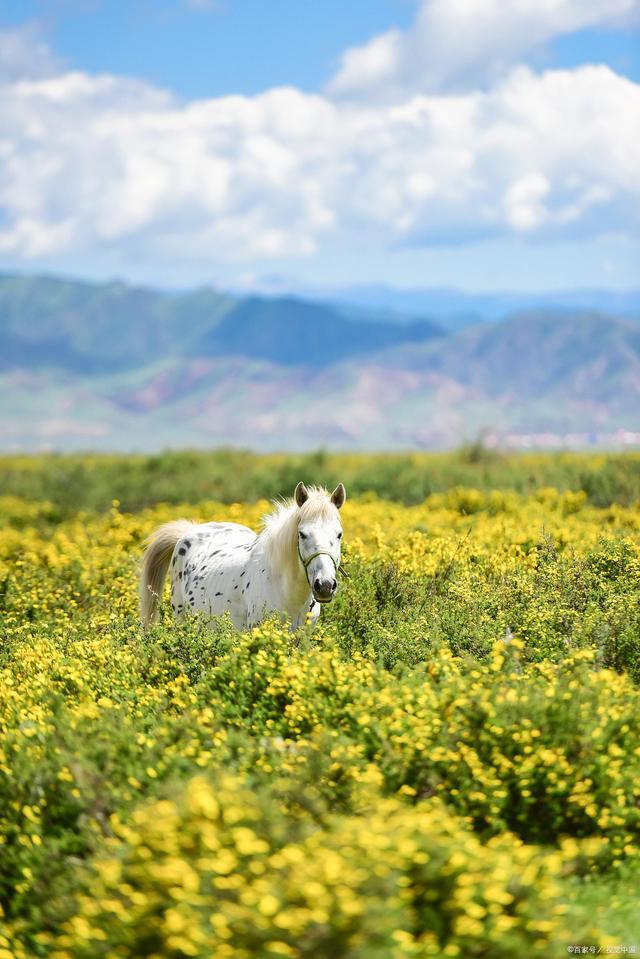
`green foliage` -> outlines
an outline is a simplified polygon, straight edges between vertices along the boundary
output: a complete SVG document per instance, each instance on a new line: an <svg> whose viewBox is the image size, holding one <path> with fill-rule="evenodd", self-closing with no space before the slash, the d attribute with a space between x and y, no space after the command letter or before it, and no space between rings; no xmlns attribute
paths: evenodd
<svg viewBox="0 0 640 959"><path fill-rule="evenodd" d="M401 571L394 562L351 556L348 563L349 579L325 617L344 652L360 651L390 669L399 663L412 666L429 659L442 644L458 655L470 654L482 660L488 656L497 637L514 635L524 642L524 660L558 660L574 649L595 648L600 665L627 671L637 683L640 679L640 567L635 551L628 541L605 540L582 556L558 550L549 538L538 545L535 564L510 564L500 570L491 557L478 552L452 557L433 572Z"/></svg>
<svg viewBox="0 0 640 959"><path fill-rule="evenodd" d="M487 493L493 490L510 490L528 494L542 487L585 492L592 505L629 504L640 499L640 455L635 453L598 455L578 454L502 454L477 446L440 454L341 454L322 451L296 455L259 455L239 450L221 449L211 452L185 451L146 455L41 455L30 457L0 457L0 488L4 494L52 502L62 516L71 516L80 509L107 510L117 498L125 511L136 511L157 503L194 503L214 499L224 502L249 502L291 493L300 478L332 487L343 480L351 497L368 493L405 503L420 503L430 494L466 486Z"/></svg>
<svg viewBox="0 0 640 959"><path fill-rule="evenodd" d="M226 957L240 959L294 956L304 959L406 959L417 956L455 955L509 957L524 949L529 956L542 956L563 932L557 882L560 861L506 837L485 848L464 824L433 802L412 809L397 801L377 801L374 810L349 818L330 816L322 830L311 830L304 819L292 822L270 798L227 776L211 782L201 777L192 779L176 802L165 800L137 810L130 822L115 824L116 840L109 843L111 856L96 861L75 915L67 922L53 955L64 959L98 959L116 954L124 959L154 956ZM487 865L493 874L487 883Z"/></svg>
<svg viewBox="0 0 640 959"><path fill-rule="evenodd" d="M640 887L640 866L634 862L619 870L616 875L590 875L586 877L573 877L567 884L565 891L568 905L567 926L575 930L592 924L603 931L613 945L612 953L617 945L640 946L640 911L637 891ZM572 937L572 942L576 941L575 933Z"/></svg>
<svg viewBox="0 0 640 959"><path fill-rule="evenodd" d="M277 619L241 635L226 620L173 622L169 616L143 635L135 614L135 578L142 541L154 526L178 514L256 523L266 504L159 507L133 514L71 511L73 503L35 497L45 460L13 460L10 470L34 481L28 498L3 496L0 506L0 959L207 958L404 959L414 956L497 956L564 954L569 943L615 944L632 923L640 834L639 520L637 507L595 509L584 494L540 489L526 498L506 490L451 486L412 508L369 494L344 506L346 575L319 628L292 633ZM105 495L109 469L130 466L134 476L146 459L77 460L76 504ZM518 469L524 461L487 458L475 451L442 457L442 478L452 470ZM276 457L254 461L265 484L276 466L294 482L304 461ZM241 484L257 481L240 455L228 453L217 480L228 491L231 463ZM610 461L535 459L536 469L606 470ZM194 478L206 458L175 455L175 464L191 462ZM319 453L311 478L339 460ZM365 468L356 456L342 464Z"/></svg>
<svg viewBox="0 0 640 959"><path fill-rule="evenodd" d="M528 843L557 844L565 866L582 861L602 867L635 854L639 837L637 758L640 753L640 695L624 677L598 669L580 652L556 668L547 663L524 667L517 644L498 644L486 668L454 659L441 648L429 666L393 675L356 654L347 660L327 636L295 636L274 623L241 638L224 625L208 634L197 619L179 628L160 626L142 642L129 640L127 624L96 636L89 629L70 635L64 645L34 636L13 648L2 675L4 742L0 820L4 840L0 900L15 936L46 955L39 931L56 929L77 911L71 893L85 878L69 864L100 850L115 813L126 824L141 799L172 793L178 782L205 769L234 770L248 788L267 792L287 819L288 835L300 822L303 833L333 834L333 816L342 816L340 829L360 831L363 845L370 826L357 819L368 809L379 811L386 795L410 809L437 795L484 838L514 830ZM458 839L434 857L433 867L456 847L467 850L470 841ZM411 816L396 808L400 822L413 829ZM484 870L497 866L489 845ZM384 884L371 895L384 899ZM272 829L268 817L259 828Z"/></svg>

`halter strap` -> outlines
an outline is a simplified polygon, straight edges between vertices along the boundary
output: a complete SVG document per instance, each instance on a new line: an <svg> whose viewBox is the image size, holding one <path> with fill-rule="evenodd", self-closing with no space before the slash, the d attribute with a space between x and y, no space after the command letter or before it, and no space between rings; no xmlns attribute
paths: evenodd
<svg viewBox="0 0 640 959"><path fill-rule="evenodd" d="M301 554L299 540L297 546L298 555L304 569L307 580L309 586L311 586L308 575L308 567L312 560L321 555L325 555L329 556L333 563L336 575L338 571L338 565L335 559L331 553L327 551L321 550L314 553L305 559Z"/></svg>

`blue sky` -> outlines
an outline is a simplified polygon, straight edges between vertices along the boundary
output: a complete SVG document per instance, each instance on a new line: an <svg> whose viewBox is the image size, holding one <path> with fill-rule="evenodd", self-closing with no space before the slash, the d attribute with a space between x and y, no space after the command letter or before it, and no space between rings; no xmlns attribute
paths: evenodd
<svg viewBox="0 0 640 959"><path fill-rule="evenodd" d="M102 277L117 276L171 287L205 283L252 288L271 282L293 288L379 282L408 286L458 286L470 289L545 289L640 286L638 227L640 192L640 38L636 0L550 0L543 18L533 0L496 12L492 0L363 0L308 2L292 0L5 0L0 13L0 124L5 133L0 159L0 258L5 268Z"/></svg>
<svg viewBox="0 0 640 959"><path fill-rule="evenodd" d="M319 3L296 0L225 0L200 7L181 0L112 0L108 2L51 3L40 0L10 0L3 15L4 22L16 25L30 19L41 22L54 50L71 64L91 72L104 71L140 77L156 85L169 88L183 99L216 96L231 93L254 94L273 86L291 84L309 92L323 88L345 47L363 42L393 25L409 25L413 12L411 0L323 0Z"/></svg>
<svg viewBox="0 0 640 959"><path fill-rule="evenodd" d="M179 0L111 0L107 2L32 0L5 0L0 16L0 24L17 26L27 21L38 22L54 51L73 66L91 72L108 72L140 77L158 86L169 88L182 98L189 99L235 93L254 94L273 86L290 84L307 91L320 91L336 68L341 52L393 27L408 28L416 11L412 0L325 0L319 3L290 0L224 0L200 6ZM587 29L554 38L528 60L540 66L576 66L599 61L635 81L640 81L640 35L637 30L625 29Z"/></svg>

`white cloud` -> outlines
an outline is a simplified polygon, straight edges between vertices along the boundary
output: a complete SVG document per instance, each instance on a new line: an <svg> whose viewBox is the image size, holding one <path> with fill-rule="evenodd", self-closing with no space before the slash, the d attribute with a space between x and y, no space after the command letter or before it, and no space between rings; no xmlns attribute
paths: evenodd
<svg viewBox="0 0 640 959"><path fill-rule="evenodd" d="M416 94L394 103L333 99L281 87L253 97L236 96L182 103L150 85L112 76L73 72L5 82L0 88L0 254L15 261L93 253L94 259L117 252L133 263L230 263L244 269L269 261L309 256L339 243L356 248L365 242L383 248L515 235L543 239L631 232L637 225L640 195L640 87L603 66L535 73L525 67L514 69L488 90L454 95Z"/></svg>
<svg viewBox="0 0 640 959"><path fill-rule="evenodd" d="M0 81L4 81L32 77L42 77L51 75L61 68L61 64L41 38L41 29L38 23L30 22L15 28L0 31Z"/></svg>
<svg viewBox="0 0 640 959"><path fill-rule="evenodd" d="M546 212L544 202L550 191L550 184L546 177L538 173L532 173L517 179L506 191L504 197L504 209L507 222L516 230L531 230L536 228L544 221Z"/></svg>
<svg viewBox="0 0 640 959"><path fill-rule="evenodd" d="M422 0L414 25L405 31L393 30L376 37L364 45L347 50L342 56L340 68L328 87L329 95L336 96L397 101L417 92L463 91L485 86L501 78L529 53L543 45L554 36L600 25L617 25L638 14L639 0L496 0Z"/></svg>

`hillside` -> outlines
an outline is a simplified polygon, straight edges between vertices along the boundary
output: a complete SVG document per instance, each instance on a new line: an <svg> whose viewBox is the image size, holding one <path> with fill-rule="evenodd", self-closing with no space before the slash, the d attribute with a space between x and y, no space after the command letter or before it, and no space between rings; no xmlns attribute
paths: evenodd
<svg viewBox="0 0 640 959"><path fill-rule="evenodd" d="M336 308L287 297L271 299L251 297L235 305L210 332L194 342L190 350L201 355L235 355L268 360L286 365L325 367L349 357L395 346L399 343L426 342L441 335L441 331L433 324L426 321L398 325L368 320L365 315L357 320L349 319Z"/></svg>
<svg viewBox="0 0 640 959"><path fill-rule="evenodd" d="M355 320L331 305L312 303L290 297L235 297L206 288L186 293L168 294L115 282L95 284L45 277L0 276L0 369L49 367L84 373L96 373L137 368L163 357L239 355L257 357L287 364L326 365L341 358L408 341L425 340L440 334L439 327L427 321L400 325L368 320L365 310Z"/></svg>
<svg viewBox="0 0 640 959"><path fill-rule="evenodd" d="M515 313L546 311L568 315L578 312L589 311L604 312L619 319L640 320L640 289L623 292L593 289L542 293L471 293L449 288L399 289L381 284L376 286L347 287L333 291L331 299L342 306L346 304L366 310L383 310L400 318L404 315L427 315L444 328L453 331L481 322L494 322ZM316 292L317 297L326 299L328 294Z"/></svg>
<svg viewBox="0 0 640 959"><path fill-rule="evenodd" d="M386 354L384 360L388 366L405 370L429 371L475 388L485 395L514 402L546 396L571 394L574 398L602 402L634 398L640 405L640 327L599 313L577 313L570 316L549 312L520 313L502 322L477 326L433 344L399 348Z"/></svg>
<svg viewBox="0 0 640 959"><path fill-rule="evenodd" d="M566 433L580 434L585 442L610 443L618 431L637 431L640 426L640 327L602 312L532 310L444 335L430 320L385 321L380 315L286 297L235 297L209 290L171 295L114 283L95 285L48 279L0 278L0 405L10 413L0 420L0 450L36 448L154 450L167 446L241 445L258 449L366 448L435 448L456 445L488 430L499 442L518 445L541 442L561 446Z"/></svg>
<svg viewBox="0 0 640 959"><path fill-rule="evenodd" d="M14 367L18 357L27 368L48 366L83 373L105 372L134 367L182 349L186 330L190 338L213 326L233 303L232 298L209 290L174 296L116 282L96 284L45 277L0 276L0 363L3 368Z"/></svg>

